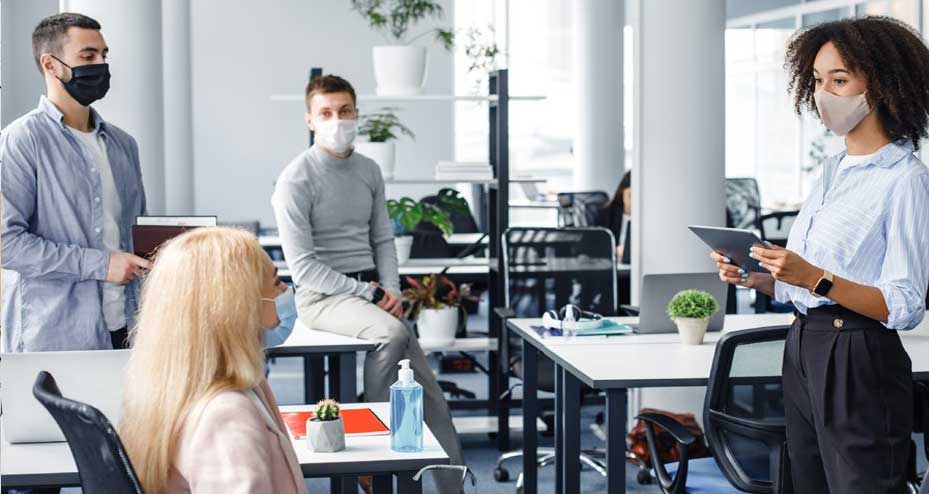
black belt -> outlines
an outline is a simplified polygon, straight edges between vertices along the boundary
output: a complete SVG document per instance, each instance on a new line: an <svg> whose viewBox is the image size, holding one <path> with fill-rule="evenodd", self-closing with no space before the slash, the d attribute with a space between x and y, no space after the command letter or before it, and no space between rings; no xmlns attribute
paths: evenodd
<svg viewBox="0 0 929 494"><path fill-rule="evenodd" d="M797 312L797 317L803 324L803 329L821 330L826 329L847 331L877 328L881 328L884 326L880 322L857 313L839 305L829 305L808 309L807 315Z"/></svg>
<svg viewBox="0 0 929 494"><path fill-rule="evenodd" d="M370 269L372 270L361 271L349 273L344 273L344 275L353 279L363 282L379 282L379 275L376 269Z"/></svg>

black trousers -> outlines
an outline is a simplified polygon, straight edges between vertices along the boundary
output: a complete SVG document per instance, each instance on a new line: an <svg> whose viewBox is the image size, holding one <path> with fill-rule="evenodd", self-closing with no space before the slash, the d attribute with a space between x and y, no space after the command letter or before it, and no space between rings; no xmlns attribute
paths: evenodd
<svg viewBox="0 0 929 494"><path fill-rule="evenodd" d="M128 335L128 331L126 327L110 332L111 342L113 349L129 349Z"/></svg>
<svg viewBox="0 0 929 494"><path fill-rule="evenodd" d="M900 494L906 492L905 479L913 422L913 398L911 362L896 331L888 329L879 323L838 306L810 309L808 316L799 315L788 334L783 363L783 383L788 447L794 490L798 494Z"/></svg>

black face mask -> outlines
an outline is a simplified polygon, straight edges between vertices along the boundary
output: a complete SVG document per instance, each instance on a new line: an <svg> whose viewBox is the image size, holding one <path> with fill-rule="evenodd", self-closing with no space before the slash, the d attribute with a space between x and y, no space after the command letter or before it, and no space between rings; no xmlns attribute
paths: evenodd
<svg viewBox="0 0 929 494"><path fill-rule="evenodd" d="M65 89L73 98L83 106L88 106L92 103L104 97L110 88L110 75L107 63L97 64L91 64L71 67L53 55L51 56L71 70L71 78L68 82L62 81Z"/></svg>

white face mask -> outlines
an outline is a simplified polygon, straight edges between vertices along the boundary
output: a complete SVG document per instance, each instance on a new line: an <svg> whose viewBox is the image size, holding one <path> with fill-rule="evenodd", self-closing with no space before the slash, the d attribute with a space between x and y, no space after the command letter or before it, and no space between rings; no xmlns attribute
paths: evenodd
<svg viewBox="0 0 929 494"><path fill-rule="evenodd" d="M814 93L814 99L821 119L825 126L835 134L839 136L843 136L855 128L871 111L865 93L854 96L838 96L823 90L819 90Z"/></svg>
<svg viewBox="0 0 929 494"><path fill-rule="evenodd" d="M316 142L320 145L336 153L343 153L351 149L355 140L357 132L357 120L340 120L332 119L316 124L315 135Z"/></svg>

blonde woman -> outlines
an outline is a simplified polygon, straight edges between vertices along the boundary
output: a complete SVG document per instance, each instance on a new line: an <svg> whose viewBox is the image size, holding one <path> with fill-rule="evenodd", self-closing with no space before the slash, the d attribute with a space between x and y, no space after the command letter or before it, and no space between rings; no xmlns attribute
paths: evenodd
<svg viewBox="0 0 929 494"><path fill-rule="evenodd" d="M128 371L128 383L119 431L145 490L154 493L303 493L307 491L297 459L262 369L264 331L278 324L274 300L281 292L275 269L253 235L236 229L203 227L180 236L163 246L143 286L138 323L131 337L133 349Z"/></svg>

